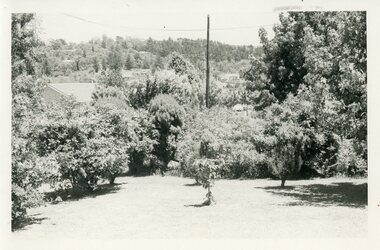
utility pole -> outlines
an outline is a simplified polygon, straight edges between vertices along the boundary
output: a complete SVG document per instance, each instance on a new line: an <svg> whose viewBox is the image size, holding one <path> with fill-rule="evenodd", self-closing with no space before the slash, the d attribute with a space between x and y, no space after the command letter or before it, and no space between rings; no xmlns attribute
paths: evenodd
<svg viewBox="0 0 380 250"><path fill-rule="evenodd" d="M210 107L209 102L209 76L210 72L209 65L209 28L210 24L209 19L209 15L207 15L207 37L206 54L206 108L208 108Z"/></svg>

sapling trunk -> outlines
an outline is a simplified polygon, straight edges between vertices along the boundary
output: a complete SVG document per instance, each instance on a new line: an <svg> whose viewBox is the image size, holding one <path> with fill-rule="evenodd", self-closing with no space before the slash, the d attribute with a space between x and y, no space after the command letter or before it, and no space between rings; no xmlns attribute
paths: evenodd
<svg viewBox="0 0 380 250"><path fill-rule="evenodd" d="M116 176L110 176L109 178L109 182L112 186L113 185L116 178Z"/></svg>
<svg viewBox="0 0 380 250"><path fill-rule="evenodd" d="M205 202L203 203L206 205L210 205L215 204L215 201L211 191L211 187L209 186L208 185L206 197L207 198Z"/></svg>
<svg viewBox="0 0 380 250"><path fill-rule="evenodd" d="M285 187L286 177L282 177L281 182L281 187Z"/></svg>

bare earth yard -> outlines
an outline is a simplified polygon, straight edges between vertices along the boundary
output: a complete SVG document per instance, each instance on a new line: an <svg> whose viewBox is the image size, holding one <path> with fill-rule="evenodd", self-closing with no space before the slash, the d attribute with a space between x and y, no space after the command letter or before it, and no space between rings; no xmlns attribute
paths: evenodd
<svg viewBox="0 0 380 250"><path fill-rule="evenodd" d="M29 211L33 222L12 234L14 238L52 239L57 238L120 239L153 238L263 238L367 237L367 179L322 179L295 181L287 181L287 189L278 189L279 181L267 180L218 180L213 190L217 204L209 207L198 205L203 201L206 191L200 186L194 186L192 179L173 177L151 176L147 177L122 177L116 179L117 185L105 187L95 195L75 200L68 200L55 205L49 204Z"/></svg>

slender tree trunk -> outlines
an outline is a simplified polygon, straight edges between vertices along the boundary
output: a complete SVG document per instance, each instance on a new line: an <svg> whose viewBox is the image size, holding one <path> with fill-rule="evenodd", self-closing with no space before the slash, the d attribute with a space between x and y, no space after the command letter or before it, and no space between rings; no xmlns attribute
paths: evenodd
<svg viewBox="0 0 380 250"><path fill-rule="evenodd" d="M281 180L281 186L282 188L285 187L286 177L282 177Z"/></svg>
<svg viewBox="0 0 380 250"><path fill-rule="evenodd" d="M111 185L115 183L114 182L116 177L115 176L111 176L109 179L109 182Z"/></svg>

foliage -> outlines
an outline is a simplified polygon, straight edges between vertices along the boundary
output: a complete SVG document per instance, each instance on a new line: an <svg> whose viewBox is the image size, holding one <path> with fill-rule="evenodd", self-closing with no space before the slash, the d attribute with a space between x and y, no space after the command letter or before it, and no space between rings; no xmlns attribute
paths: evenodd
<svg viewBox="0 0 380 250"><path fill-rule="evenodd" d="M225 108L216 107L209 110L188 115L178 144L178 150L177 157L180 162L185 176L190 176L197 179L197 170L193 163L197 159L204 157L217 160L224 163L219 165L217 170L218 176L225 178L230 178L251 177L255 178L260 177L268 177L271 171L268 169L269 159L266 154L270 148L270 138L264 137L265 122L262 118L248 116L244 113L235 112Z"/></svg>
<svg viewBox="0 0 380 250"><path fill-rule="evenodd" d="M261 29L259 33L263 47L263 55L251 58L251 68L242 74L249 83L247 87L248 101L253 103L258 110L270 109L280 103L289 114L285 124L279 125L292 131L288 135L294 135L295 126L307 137L302 155L303 164L302 168L313 168L325 175L342 172L335 167L343 164L339 155L343 155L355 148L353 155L355 159L344 163L350 165L357 164L357 169L363 169L367 158L367 115L366 104L367 100L366 91L366 12L292 12L280 14L280 23L274 27L275 37L269 41L265 30ZM283 148L291 152L296 149L287 146L280 132L273 134L284 143ZM287 159L282 159L282 166L288 166L290 171L294 166L285 163ZM270 121L279 115L273 112L273 118L265 112ZM290 136L289 140L296 137ZM341 143L349 141L352 143Z"/></svg>
<svg viewBox="0 0 380 250"><path fill-rule="evenodd" d="M169 69L173 69L175 73L181 76L182 75L187 75L188 79L190 83L197 82L199 82L199 77L193 65L188 61L181 55L175 52L170 55L168 66Z"/></svg>
<svg viewBox="0 0 380 250"><path fill-rule="evenodd" d="M97 102L94 106L72 105L68 111L54 110L47 119L39 121L34 140L37 145L39 155L42 157L54 155L60 171L54 179L53 186L69 180L72 187L92 190L96 189L98 181L103 178L113 183L117 176L129 171L133 174L144 172L151 173L151 155L155 141L150 133L153 122L146 111L136 111L130 108L120 108L111 103L103 102Z"/></svg>
<svg viewBox="0 0 380 250"><path fill-rule="evenodd" d="M169 55L170 53L175 52L181 54L190 59L193 64L195 64L199 61L204 58L204 49L206 42L204 39L199 39L195 40L184 38L180 38L176 40L169 38L165 40L157 41L150 38L144 43L140 43L140 44L136 41L134 45L133 45L136 50L144 50L164 57ZM214 41L210 41L210 54L212 55L211 59L217 62L226 61L239 61L243 59L248 59L248 56L252 53L258 53L257 49L250 46L236 46L224 44L220 42Z"/></svg>
<svg viewBox="0 0 380 250"><path fill-rule="evenodd" d="M35 30L35 15L31 13L12 13L11 32L11 44L12 42L11 51L12 75L12 79L15 79L18 75L23 74L31 75L35 74L37 58L35 50L39 43Z"/></svg>
<svg viewBox="0 0 380 250"><path fill-rule="evenodd" d="M129 101L127 96L128 94L126 90L124 89L112 86L108 86L100 84L97 84L93 93L92 94L92 100L95 105L101 103L111 103L121 108L122 107L126 107Z"/></svg>
<svg viewBox="0 0 380 250"><path fill-rule="evenodd" d="M133 107L138 108L143 107L147 107L150 101L155 97L160 94L166 94L170 95L175 98L178 103L182 105L186 105L191 107L195 107L199 106L200 102L200 86L196 83L191 83L188 79L187 75L180 76L176 74L173 71L166 70L162 71L158 71L151 77L146 80L145 85L137 85L130 91L129 98L130 103Z"/></svg>
<svg viewBox="0 0 380 250"><path fill-rule="evenodd" d="M154 153L159 161L159 168L161 172L166 171L168 163L175 158L176 148L177 139L182 127L183 123L184 110L177 102L174 98L168 95L157 95L150 103L149 108L149 112L155 117L153 122L155 129L158 134L158 144L155 145L154 149Z"/></svg>
<svg viewBox="0 0 380 250"><path fill-rule="evenodd" d="M124 79L120 71L118 70L107 70L102 72L98 80L99 83L104 85L106 86L119 87L123 87L125 86Z"/></svg>
<svg viewBox="0 0 380 250"><path fill-rule="evenodd" d="M135 67L135 63L134 58L130 55L132 54L128 54L125 64L125 68L128 70L129 70Z"/></svg>
<svg viewBox="0 0 380 250"><path fill-rule="evenodd" d="M123 62L122 60L120 48L117 46L112 46L107 56L107 61L109 69L116 71L120 70L123 66Z"/></svg>
<svg viewBox="0 0 380 250"><path fill-rule="evenodd" d="M36 153L37 149L35 143L31 138L36 128L36 123L43 115L44 107L41 96L41 92L45 84L44 79L37 80L34 75L36 72L36 63L37 65L35 50L39 43L38 39L35 34L34 25L34 14L12 14L12 146L12 163L11 167L12 171L12 228L15 228L25 217L28 208L41 204L42 197L38 190L45 177L45 172L42 167Z"/></svg>
<svg viewBox="0 0 380 250"><path fill-rule="evenodd" d="M361 175L367 175L367 162L361 156L359 152L358 154L358 149L360 149L361 145L356 145L354 140L343 139L339 141L339 145L336 165L330 166L330 168L334 168L334 172L339 173L350 176Z"/></svg>
<svg viewBox="0 0 380 250"><path fill-rule="evenodd" d="M34 146L30 140L16 136L12 136L12 185L11 189L12 199L12 227L15 228L25 216L28 208L41 204L42 200L42 195L37 189L41 184L45 174L36 161L36 155L33 151Z"/></svg>
<svg viewBox="0 0 380 250"><path fill-rule="evenodd" d="M207 191L206 195L206 199L203 204L206 205L210 205L215 203L215 200L212 194L211 189L215 184L215 180L217 173L217 165L214 160L205 158L206 159L198 159L194 161L195 168L197 169L196 174L197 172L197 181L202 184L202 185Z"/></svg>

